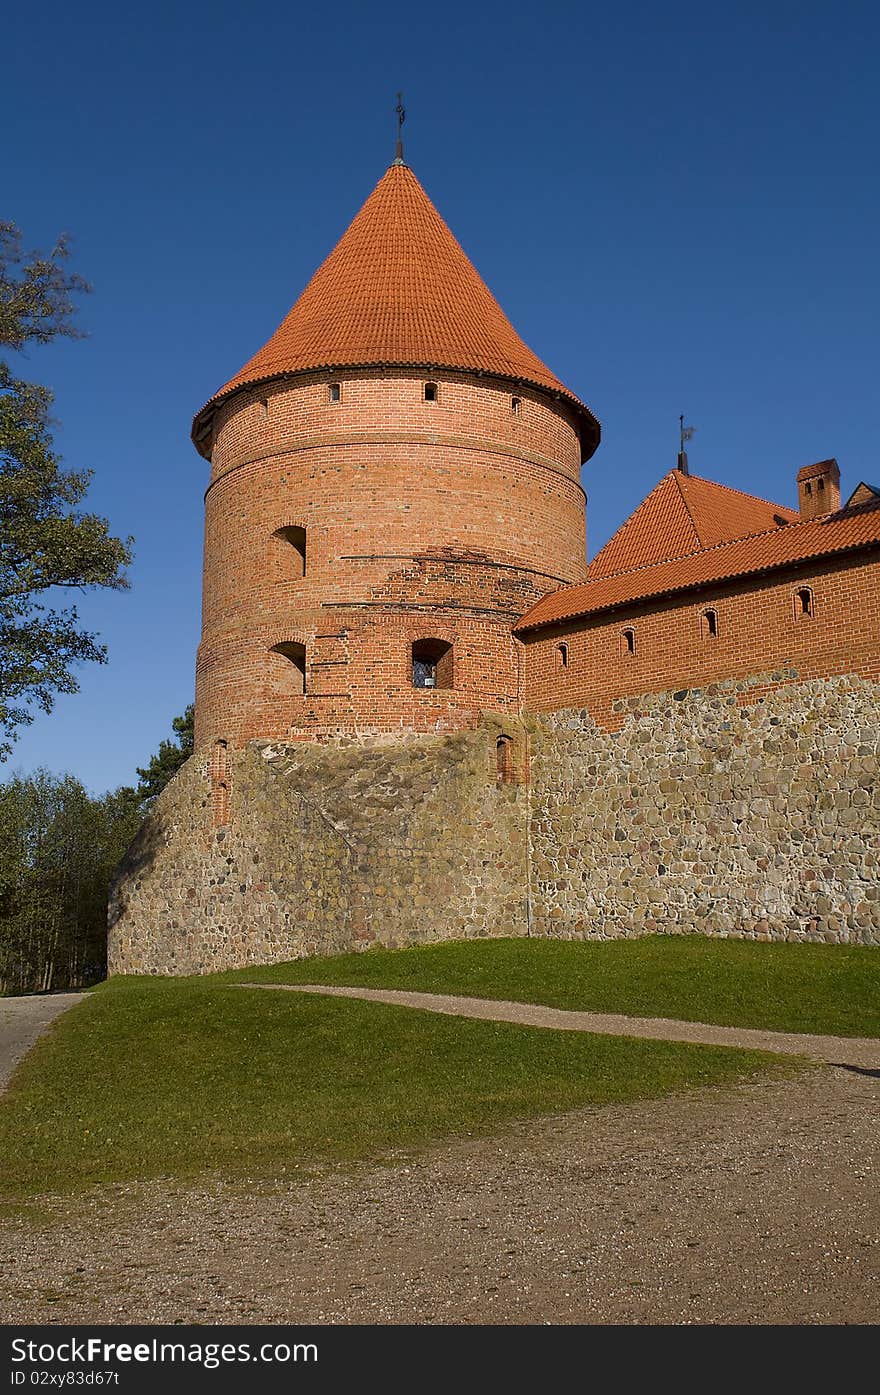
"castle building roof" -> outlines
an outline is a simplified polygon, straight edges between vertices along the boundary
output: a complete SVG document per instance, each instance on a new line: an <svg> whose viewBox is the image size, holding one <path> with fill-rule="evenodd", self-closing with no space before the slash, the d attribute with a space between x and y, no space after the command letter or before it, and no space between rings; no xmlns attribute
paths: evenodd
<svg viewBox="0 0 880 1395"><path fill-rule="evenodd" d="M330 255L316 272L273 336L198 413L193 424L193 440L203 454L209 455L215 408L239 388L310 371L334 372L355 367L411 367L471 371L542 389L567 402L576 416L585 459L592 455L599 441L599 423L586 406L552 374L520 337L410 169L400 162L390 166Z"/></svg>
<svg viewBox="0 0 880 1395"><path fill-rule="evenodd" d="M519 633L684 592L874 546L880 545L880 500L810 520L792 521L682 554L633 564L637 551L619 554L630 559L630 568L609 572L606 564L590 572L590 579L583 585L558 590L536 603L514 627ZM667 536L671 546L677 545L677 536L671 532ZM779 509L780 518L792 511ZM596 557L596 564L608 548Z"/></svg>
<svg viewBox="0 0 880 1395"><path fill-rule="evenodd" d="M592 561L589 568L590 580L692 554L752 534L760 533L799 520L797 512L720 484L675 469L666 474Z"/></svg>

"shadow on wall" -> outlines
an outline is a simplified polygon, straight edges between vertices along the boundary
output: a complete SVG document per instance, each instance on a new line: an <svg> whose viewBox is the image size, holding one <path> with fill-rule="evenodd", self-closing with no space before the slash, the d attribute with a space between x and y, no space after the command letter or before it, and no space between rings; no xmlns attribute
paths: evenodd
<svg viewBox="0 0 880 1395"><path fill-rule="evenodd" d="M110 902L110 972L191 973L367 947L527 932L526 736L521 724L488 716L477 730L335 747L303 743L254 743L242 750L227 750L194 756L163 792L119 870ZM228 800L229 823L214 827L221 800Z"/></svg>

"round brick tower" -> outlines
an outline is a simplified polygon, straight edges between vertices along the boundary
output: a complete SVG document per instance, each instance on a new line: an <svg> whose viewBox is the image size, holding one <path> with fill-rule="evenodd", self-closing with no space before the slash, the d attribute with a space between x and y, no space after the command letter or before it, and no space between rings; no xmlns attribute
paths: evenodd
<svg viewBox="0 0 880 1395"><path fill-rule="evenodd" d="M241 743L254 738L319 740L404 729L423 732L474 726L481 710L505 711L519 706L518 653L511 626L541 595L586 579L585 504L579 468L599 444L598 422L523 343L405 163L395 161L268 343L196 416L192 439L213 467L206 499L203 630L197 665L196 741Z"/></svg>

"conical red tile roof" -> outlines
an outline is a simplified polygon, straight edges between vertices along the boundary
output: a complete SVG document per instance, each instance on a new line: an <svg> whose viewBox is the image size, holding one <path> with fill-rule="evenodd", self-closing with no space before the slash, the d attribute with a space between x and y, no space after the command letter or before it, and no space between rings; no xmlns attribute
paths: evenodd
<svg viewBox="0 0 880 1395"><path fill-rule="evenodd" d="M592 454L600 438L597 420L523 342L409 168L401 163L391 165L326 261L321 265L271 339L209 402L194 419L193 439L205 454L210 448L213 411L220 402L239 387L302 372L373 366L403 366L476 371L544 389L567 400L578 416L585 458Z"/></svg>
<svg viewBox="0 0 880 1395"><path fill-rule="evenodd" d="M589 568L590 580L690 555L708 548L800 520L799 514L793 510L700 477L687 475L676 469L666 474L591 562Z"/></svg>

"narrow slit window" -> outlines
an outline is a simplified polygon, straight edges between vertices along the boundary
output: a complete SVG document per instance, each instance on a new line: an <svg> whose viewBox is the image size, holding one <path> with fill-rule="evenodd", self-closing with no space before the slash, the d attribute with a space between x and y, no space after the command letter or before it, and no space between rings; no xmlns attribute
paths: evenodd
<svg viewBox="0 0 880 1395"><path fill-rule="evenodd" d="M517 416L521 415L522 405L521 399L517 397L511 397L511 408L513 415Z"/></svg>
<svg viewBox="0 0 880 1395"><path fill-rule="evenodd" d="M268 399L262 399L260 403L260 413L262 418L267 418L269 411L269 404Z"/></svg>
<svg viewBox="0 0 880 1395"><path fill-rule="evenodd" d="M414 687L424 689L453 688L453 649L451 644L441 640L428 638L416 641L412 646L412 681Z"/></svg>
<svg viewBox="0 0 880 1395"><path fill-rule="evenodd" d="M424 398L425 402L435 403L437 401L438 393L437 383L432 382L427 382L424 386Z"/></svg>
<svg viewBox="0 0 880 1395"><path fill-rule="evenodd" d="M306 694L306 651L304 645L296 642L282 642L272 647L272 652L285 662L278 668L281 680L287 692L297 696Z"/></svg>
<svg viewBox="0 0 880 1395"><path fill-rule="evenodd" d="M557 668L563 669L568 667L569 661L569 649L568 644L563 642L558 645L556 649L556 660Z"/></svg>
<svg viewBox="0 0 880 1395"><path fill-rule="evenodd" d="M702 620L703 638L717 638L718 634L718 624L717 611L714 609L709 609L703 612Z"/></svg>
<svg viewBox="0 0 880 1395"><path fill-rule="evenodd" d="M305 578L307 553L306 548L306 530L299 526L287 526L276 530L274 536L284 546L286 559L294 580Z"/></svg>
<svg viewBox="0 0 880 1395"><path fill-rule="evenodd" d="M214 827L222 827L229 823L228 747L225 739L217 739L214 744L211 767L211 800L212 822Z"/></svg>
<svg viewBox="0 0 880 1395"><path fill-rule="evenodd" d="M511 737L506 735L500 735L496 742L496 770L498 783L512 783L514 778L513 747L513 741Z"/></svg>
<svg viewBox="0 0 880 1395"><path fill-rule="evenodd" d="M798 589L794 597L795 613L797 618L809 617L813 617L814 613L814 607L813 594L810 588L805 587Z"/></svg>
<svg viewBox="0 0 880 1395"><path fill-rule="evenodd" d="M328 399L330 403L339 403L341 400L341 385L338 383L330 383L328 389Z"/></svg>
<svg viewBox="0 0 880 1395"><path fill-rule="evenodd" d="M633 657L635 653L635 631L631 628L627 628L622 632L621 639L621 652L624 657Z"/></svg>

